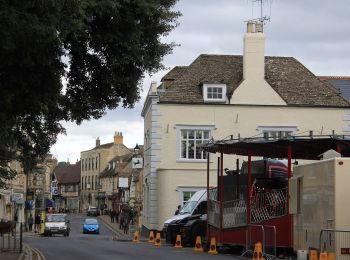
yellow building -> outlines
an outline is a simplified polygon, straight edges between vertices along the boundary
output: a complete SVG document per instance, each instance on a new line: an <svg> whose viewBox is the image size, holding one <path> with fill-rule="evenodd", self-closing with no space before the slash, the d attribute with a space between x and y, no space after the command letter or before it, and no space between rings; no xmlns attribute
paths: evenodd
<svg viewBox="0 0 350 260"><path fill-rule="evenodd" d="M201 55L188 66L175 67L163 77L160 85L152 81L142 112L144 119L144 178L143 230L162 230L164 221L173 215L177 205L185 203L189 196L198 190L206 187L206 155L200 148L201 144L207 142L212 138L219 140L229 137L278 137L307 134L311 131L315 134L344 134L350 124L350 103L339 95L339 91L327 81L322 81L293 57L275 57L265 56L265 35L259 25L249 22L244 39L243 55ZM216 184L216 158L211 158L212 178L209 183ZM231 169L235 167L235 156L231 161L226 159L224 167Z"/></svg>

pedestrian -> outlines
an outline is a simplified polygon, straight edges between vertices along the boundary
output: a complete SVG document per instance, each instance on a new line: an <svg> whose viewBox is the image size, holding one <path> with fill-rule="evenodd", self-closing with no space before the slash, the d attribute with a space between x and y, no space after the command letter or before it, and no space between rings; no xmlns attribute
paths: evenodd
<svg viewBox="0 0 350 260"><path fill-rule="evenodd" d="M114 220L117 218L117 214L115 209L112 209L113 221L114 222L119 222Z"/></svg>
<svg viewBox="0 0 350 260"><path fill-rule="evenodd" d="M129 216L129 212L125 209L122 213L123 230L124 234L127 234L129 229L129 223L130 221Z"/></svg>
<svg viewBox="0 0 350 260"><path fill-rule="evenodd" d="M116 221L117 224L119 220L120 211L118 209L115 213Z"/></svg>
<svg viewBox="0 0 350 260"><path fill-rule="evenodd" d="M181 205L178 205L177 208L176 212L175 210L175 215L178 215L180 213L181 209Z"/></svg>
<svg viewBox="0 0 350 260"><path fill-rule="evenodd" d="M114 216L113 211L111 208L109 212L111 223L114 223Z"/></svg>
<svg viewBox="0 0 350 260"><path fill-rule="evenodd" d="M32 231L32 229L34 221L32 214L31 213L28 219L29 232L30 231Z"/></svg>
<svg viewBox="0 0 350 260"><path fill-rule="evenodd" d="M39 232L39 228L40 224L41 221L40 216L38 213L35 217L34 223L35 225L34 230L35 228L35 233Z"/></svg>

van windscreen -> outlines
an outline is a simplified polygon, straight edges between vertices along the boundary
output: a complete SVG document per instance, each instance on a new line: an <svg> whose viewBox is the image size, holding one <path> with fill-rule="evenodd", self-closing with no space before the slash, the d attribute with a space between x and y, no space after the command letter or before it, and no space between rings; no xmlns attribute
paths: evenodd
<svg viewBox="0 0 350 260"><path fill-rule="evenodd" d="M183 214L187 214L192 213L192 212L197 204L197 201L188 201L180 212L179 214L181 215Z"/></svg>
<svg viewBox="0 0 350 260"><path fill-rule="evenodd" d="M46 222L65 222L65 216L63 215L46 215Z"/></svg>

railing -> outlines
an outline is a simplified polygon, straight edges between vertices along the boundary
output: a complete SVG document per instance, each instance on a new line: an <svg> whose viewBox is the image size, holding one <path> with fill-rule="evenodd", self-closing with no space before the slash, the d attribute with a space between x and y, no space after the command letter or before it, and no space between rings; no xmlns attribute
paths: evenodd
<svg viewBox="0 0 350 260"><path fill-rule="evenodd" d="M261 242L263 254L265 259L274 259L276 256L276 227L274 226L261 225L257 225L249 224L246 230L246 246L245 250L242 254L241 256L252 257L253 255L254 247L256 243Z"/></svg>
<svg viewBox="0 0 350 260"><path fill-rule="evenodd" d="M246 200L242 199L240 200L227 201L223 203L223 228L230 228L235 227L242 226L246 225Z"/></svg>
<svg viewBox="0 0 350 260"><path fill-rule="evenodd" d="M258 192L253 196L251 198L251 223L258 223L267 220L284 216L287 214L287 196L286 198L287 190L285 189L281 189L279 190L274 190L266 192ZM223 228L230 228L247 225L246 216L247 212L245 199L237 199L239 200L223 201ZM220 228L220 203L217 199L217 188L213 188L209 190L209 197L208 220L209 224Z"/></svg>
<svg viewBox="0 0 350 260"><path fill-rule="evenodd" d="M287 214L287 199L286 195L287 193L286 189L281 189L279 190L274 190L267 192L257 192L255 196L252 197L251 202L251 222L254 223L262 222L262 221L283 216Z"/></svg>
<svg viewBox="0 0 350 260"><path fill-rule="evenodd" d="M336 259L339 260L347 259L348 260L350 259L350 230L344 230L326 229L322 229L320 232L320 240L319 249L323 252L332 252L336 254Z"/></svg>
<svg viewBox="0 0 350 260"><path fill-rule="evenodd" d="M0 252L22 252L22 223L16 223L9 229L3 229L0 233Z"/></svg>

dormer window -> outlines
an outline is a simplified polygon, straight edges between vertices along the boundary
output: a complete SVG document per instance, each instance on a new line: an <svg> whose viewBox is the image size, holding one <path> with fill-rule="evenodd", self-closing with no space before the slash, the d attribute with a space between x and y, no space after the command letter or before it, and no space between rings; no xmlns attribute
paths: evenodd
<svg viewBox="0 0 350 260"><path fill-rule="evenodd" d="M226 84L203 84L203 96L204 102L225 102L226 100Z"/></svg>

